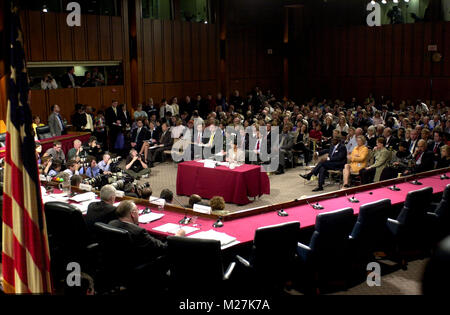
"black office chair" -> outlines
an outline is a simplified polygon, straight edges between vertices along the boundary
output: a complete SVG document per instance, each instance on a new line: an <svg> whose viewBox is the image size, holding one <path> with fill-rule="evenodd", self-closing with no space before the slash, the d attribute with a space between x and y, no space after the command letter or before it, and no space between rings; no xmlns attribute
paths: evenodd
<svg viewBox="0 0 450 315"><path fill-rule="evenodd" d="M223 266L221 246L220 242L215 240L207 240L174 236L167 237L168 247L168 264L170 272L170 285L169 289L173 294L177 296L185 294L188 295L209 295L207 296L229 293L227 289L229 280L235 266L234 262L230 264L225 272Z"/></svg>
<svg viewBox="0 0 450 315"><path fill-rule="evenodd" d="M427 211L431 205L433 191L432 187L427 187L414 191L408 193L403 207L397 219L388 218L387 225L394 237L395 244L394 255L399 261L403 269L407 269L407 263L406 258L411 253L423 252L426 250L428 234L427 236Z"/></svg>
<svg viewBox="0 0 450 315"><path fill-rule="evenodd" d="M36 133L39 140L47 139L52 137L51 133L50 128L49 126L42 126L40 127L36 127Z"/></svg>
<svg viewBox="0 0 450 315"><path fill-rule="evenodd" d="M378 250L383 251L387 248L390 237L390 233L387 227L388 214L389 214L391 203L390 199L383 199L378 201L362 205L360 208L359 214L350 236L352 251L359 262L364 262L373 261L373 253Z"/></svg>
<svg viewBox="0 0 450 315"><path fill-rule="evenodd" d="M436 250L431 257L425 268L423 276L422 287L422 291L424 295L449 297L450 293L450 273L449 269L450 263L450 236L448 236L439 243Z"/></svg>
<svg viewBox="0 0 450 315"><path fill-rule="evenodd" d="M299 243L298 244L297 252L299 256L302 273L306 290L312 289L312 293L320 293L320 289L323 284L337 281L341 283L346 287L350 265L348 256L349 254L349 236L355 221L352 207L325 213L320 213L316 218L315 230L311 238L309 246Z"/></svg>
<svg viewBox="0 0 450 315"><path fill-rule="evenodd" d="M136 263L139 259L139 253L133 246L131 238L128 231L104 223L98 222L94 224L94 233L99 243L100 258L96 289L102 293L111 292L119 293L125 291L129 292L150 293L161 293L164 289L164 283L163 258L159 257L154 261L146 263Z"/></svg>
<svg viewBox="0 0 450 315"><path fill-rule="evenodd" d="M61 202L47 202L45 205L45 212L50 252L52 276L57 280L61 280L66 278L68 271L66 270L68 263L73 262L79 263L82 271L92 275L95 273L96 255L96 251L98 248L98 244L92 242L81 212L73 206L67 203Z"/></svg>
<svg viewBox="0 0 450 315"><path fill-rule="evenodd" d="M428 219L430 224L431 244L432 246L450 234L450 201L449 203L450 195L450 184L448 184L445 189L442 196L440 203L436 205L436 207L433 212L427 212Z"/></svg>
<svg viewBox="0 0 450 315"><path fill-rule="evenodd" d="M300 229L300 222L296 221L258 228L255 232L251 257L249 261L240 256L236 256L238 262L248 270L247 275L253 285L252 292L270 293L281 293L287 281L293 280L293 275L299 231Z"/></svg>

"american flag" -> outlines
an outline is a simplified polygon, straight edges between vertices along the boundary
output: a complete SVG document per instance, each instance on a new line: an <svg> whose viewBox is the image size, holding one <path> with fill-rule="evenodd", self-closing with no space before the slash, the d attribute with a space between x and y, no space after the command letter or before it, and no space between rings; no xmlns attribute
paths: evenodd
<svg viewBox="0 0 450 315"><path fill-rule="evenodd" d="M7 81L8 101L6 124L7 133L6 138L6 152L4 174L4 180L2 258L2 283L4 292L11 294L43 294L52 292L49 250L46 223L42 203L35 150L34 138L32 132L32 116L29 101L29 87L23 43L23 34L21 29L18 8L12 4L10 13L6 11L9 42L9 61L12 73Z"/></svg>

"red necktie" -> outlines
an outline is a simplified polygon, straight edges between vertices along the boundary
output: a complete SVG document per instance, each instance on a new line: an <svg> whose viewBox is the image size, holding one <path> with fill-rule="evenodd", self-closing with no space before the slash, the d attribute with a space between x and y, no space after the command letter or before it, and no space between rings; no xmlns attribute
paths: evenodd
<svg viewBox="0 0 450 315"><path fill-rule="evenodd" d="M419 153L418 155L417 153L415 160L418 161L422 154L423 153Z"/></svg>
<svg viewBox="0 0 450 315"><path fill-rule="evenodd" d="M259 151L260 147L260 140L258 140L257 143L257 151Z"/></svg>

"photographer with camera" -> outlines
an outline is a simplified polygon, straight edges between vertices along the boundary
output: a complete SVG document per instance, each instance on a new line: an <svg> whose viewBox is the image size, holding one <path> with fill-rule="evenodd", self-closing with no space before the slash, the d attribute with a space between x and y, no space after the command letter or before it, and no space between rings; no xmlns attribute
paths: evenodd
<svg viewBox="0 0 450 315"><path fill-rule="evenodd" d="M58 159L54 159L51 157L49 157L49 163L51 166L50 170L48 171L47 175L53 177L57 175L61 170L62 166L62 161ZM45 158L44 156L43 159Z"/></svg>
<svg viewBox="0 0 450 315"><path fill-rule="evenodd" d="M74 147L69 150L67 155L67 159L70 160L74 160L79 161L86 156L86 152L83 150L82 143L80 140L76 139L75 141L74 139Z"/></svg>
<svg viewBox="0 0 450 315"><path fill-rule="evenodd" d="M100 174L101 170L98 166L96 160L97 159L93 156L88 156L87 159L87 167L85 166L80 169L79 172L80 175L84 175L90 178L93 178Z"/></svg>
<svg viewBox="0 0 450 315"><path fill-rule="evenodd" d="M55 79L52 77L50 73L46 73L41 81L41 89L44 90L57 89L58 87L58 86Z"/></svg>
<svg viewBox="0 0 450 315"><path fill-rule="evenodd" d="M89 137L88 146L85 148L89 156L93 156L98 160L102 159L103 153L102 145L101 144L97 142L97 138L94 136Z"/></svg>
<svg viewBox="0 0 450 315"><path fill-rule="evenodd" d="M110 166L112 162L111 157L109 153L105 153L103 156L103 160L98 163L98 167L103 171L103 174L109 174L111 173L110 168Z"/></svg>
<svg viewBox="0 0 450 315"><path fill-rule="evenodd" d="M147 164L143 162L142 156L137 153L136 148L135 150L134 148L130 150L130 154L127 159L126 162L126 167L125 172L132 177L137 180L141 178L142 177L148 177L148 176L151 172L151 170L149 169Z"/></svg>

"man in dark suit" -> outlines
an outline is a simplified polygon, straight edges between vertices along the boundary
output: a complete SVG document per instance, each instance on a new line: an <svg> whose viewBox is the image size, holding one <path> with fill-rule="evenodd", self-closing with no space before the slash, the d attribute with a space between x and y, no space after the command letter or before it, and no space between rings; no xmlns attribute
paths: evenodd
<svg viewBox="0 0 450 315"><path fill-rule="evenodd" d="M414 155L415 151L416 151L416 147L419 139L418 138L418 132L416 129L412 129L410 133L410 139L408 142L408 149L411 154Z"/></svg>
<svg viewBox="0 0 450 315"><path fill-rule="evenodd" d="M109 151L114 151L114 145L116 141L118 135L122 130L121 114L120 114L118 106L118 101L113 99L111 107L107 108L105 112L105 118L106 124L109 130L108 129L109 141Z"/></svg>
<svg viewBox="0 0 450 315"><path fill-rule="evenodd" d="M166 255L167 245L166 243L160 241L149 234L146 229L139 227L139 214L136 205L131 200L124 200L118 205L116 213L118 218L109 222L109 225L128 231L131 239L132 247L132 257L129 258L132 262L132 265L136 266L153 262L159 257ZM175 236L185 236L185 231L181 229L176 232Z"/></svg>
<svg viewBox="0 0 450 315"><path fill-rule="evenodd" d="M347 162L347 151L345 145L341 141L340 137L334 137L332 140L332 144L329 150L323 150L318 154L321 155L328 153L327 160L318 163L314 169L309 173L305 175L300 174L301 177L310 180L313 175L319 175L318 187L313 190L313 192L322 191L325 177L327 170L342 170Z"/></svg>
<svg viewBox="0 0 450 315"><path fill-rule="evenodd" d="M431 141L428 145L428 146L427 150L433 152L434 157L434 161L436 161L436 162L440 159L441 155L440 153L441 149L441 148L444 144L443 140L442 142L443 136L444 135L440 132L436 131L433 134L433 141Z"/></svg>
<svg viewBox="0 0 450 315"><path fill-rule="evenodd" d="M294 139L291 133L293 127L292 123L288 122L283 127L283 131L279 138L280 143L279 146L279 165L278 169L275 174L277 175L282 174L284 173L285 165L285 157L286 157L290 159L294 156L292 154L292 150L294 143Z"/></svg>
<svg viewBox="0 0 450 315"><path fill-rule="evenodd" d="M162 155L165 150L170 150L172 146L174 141L170 132L167 124L163 122L162 127L162 133L159 139L158 143L158 147L153 149L149 149L150 153L150 164L152 165L158 155Z"/></svg>
<svg viewBox="0 0 450 315"><path fill-rule="evenodd" d="M415 154L414 155L415 165L413 168L412 172L415 173L419 173L432 170L434 167L434 156L432 151L428 151L427 148L427 144L425 140L421 139L418 143Z"/></svg>
<svg viewBox="0 0 450 315"><path fill-rule="evenodd" d="M391 149L397 151L398 149L398 144L399 140L395 137L392 135L392 131L391 128L387 127L389 128L385 128L383 132L383 136L386 140L386 148Z"/></svg>
<svg viewBox="0 0 450 315"><path fill-rule="evenodd" d="M76 112L72 117L72 123L76 130L76 131L81 132L79 131L84 131L84 128L82 127L86 126L87 122L87 118L85 113L85 109L83 105L81 104L75 104Z"/></svg>
<svg viewBox="0 0 450 315"><path fill-rule="evenodd" d="M116 209L113 205L115 201L116 194L116 190L112 185L107 185L102 187L100 194L101 201L89 204L87 212L85 219L87 227L92 231L93 227L96 222L101 222L106 224L111 221L117 218Z"/></svg>
<svg viewBox="0 0 450 315"><path fill-rule="evenodd" d="M61 78L61 84L62 88L73 88L77 87L77 82L76 84L77 78L74 72L74 67L69 67L67 71Z"/></svg>
<svg viewBox="0 0 450 315"><path fill-rule="evenodd" d="M149 135L148 130L144 127L142 119L138 119L136 122L138 127L134 129L131 134L131 148L135 148L138 152L140 152L144 141L149 139Z"/></svg>

